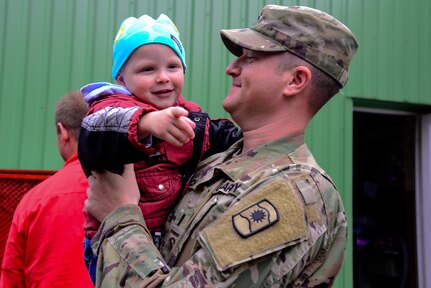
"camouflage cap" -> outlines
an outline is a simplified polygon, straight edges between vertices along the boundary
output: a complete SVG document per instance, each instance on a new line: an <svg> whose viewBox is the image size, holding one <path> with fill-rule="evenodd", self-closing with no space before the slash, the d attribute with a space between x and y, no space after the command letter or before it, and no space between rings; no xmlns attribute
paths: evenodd
<svg viewBox="0 0 431 288"><path fill-rule="evenodd" d="M325 12L304 6L288 6L268 5L263 8L258 20L251 28L221 30L221 36L224 43L230 52L237 56L242 55L242 48L258 51L276 52L281 51L288 51L307 61L329 75L344 87L348 78L348 67L358 48L358 44L353 34L344 24Z"/></svg>

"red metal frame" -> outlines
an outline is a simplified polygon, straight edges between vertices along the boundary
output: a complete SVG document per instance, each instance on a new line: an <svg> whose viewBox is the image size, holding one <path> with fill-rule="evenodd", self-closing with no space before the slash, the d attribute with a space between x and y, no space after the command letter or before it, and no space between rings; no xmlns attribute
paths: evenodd
<svg viewBox="0 0 431 288"><path fill-rule="evenodd" d="M22 170L0 169L0 263L2 263L5 246L13 216L15 210L22 197L31 189L35 186L55 173L57 171L51 170ZM1 273L1 265L0 267L0 275Z"/></svg>

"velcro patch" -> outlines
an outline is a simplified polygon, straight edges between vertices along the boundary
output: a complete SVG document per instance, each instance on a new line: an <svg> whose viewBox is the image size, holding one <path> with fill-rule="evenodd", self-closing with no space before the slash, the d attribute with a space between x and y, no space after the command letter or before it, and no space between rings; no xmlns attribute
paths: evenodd
<svg viewBox="0 0 431 288"><path fill-rule="evenodd" d="M295 182L296 185L298 189L301 193L304 199L305 205L306 205L305 210L307 217L308 222L317 222L322 225L320 215L318 212L318 207L317 203L316 194L312 186L312 185L308 179L303 179L305 180L300 180Z"/></svg>
<svg viewBox="0 0 431 288"><path fill-rule="evenodd" d="M320 215L318 212L318 207L316 203L308 205L305 207L305 211L306 213L308 222L311 223L317 222L321 225L322 225L322 221L321 220Z"/></svg>
<svg viewBox="0 0 431 288"><path fill-rule="evenodd" d="M296 197L294 189L288 181L279 179L252 192L241 200L222 215L200 233L200 238L202 246L206 247L210 255L214 260L219 271L223 271L240 264L263 256L303 241L307 238L307 225L303 203Z"/></svg>

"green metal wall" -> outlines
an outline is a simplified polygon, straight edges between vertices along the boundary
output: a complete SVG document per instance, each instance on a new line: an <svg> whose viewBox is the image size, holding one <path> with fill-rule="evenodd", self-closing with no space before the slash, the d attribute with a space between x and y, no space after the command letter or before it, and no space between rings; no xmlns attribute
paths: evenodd
<svg viewBox="0 0 431 288"><path fill-rule="evenodd" d="M342 194L350 224L352 217L352 123L353 99L366 99L390 101L400 103L431 105L431 85L427 85L431 67L430 53L431 35L428 30L431 25L431 5L429 0L411 0L407 2L399 0L268 1L246 0L147 0L0 0L0 133L1 137L0 168L17 169L58 169L63 164L56 148L53 118L53 109L58 98L65 93L93 81L110 81L111 55L112 41L122 20L129 16L139 16L145 13L156 17L162 12L171 17L178 26L187 55L188 67L184 94L186 98L197 102L214 117L228 115L222 110L221 103L232 81L224 74L224 68L233 58L222 45L219 36L220 28L238 28L255 22L261 8L267 3L287 5L306 5L329 12L347 24L356 35L360 45L358 55L352 64L350 79L346 88L319 113L307 133L307 139L318 161L333 177ZM337 282L337 287L352 287L352 249L349 249L343 271Z"/></svg>

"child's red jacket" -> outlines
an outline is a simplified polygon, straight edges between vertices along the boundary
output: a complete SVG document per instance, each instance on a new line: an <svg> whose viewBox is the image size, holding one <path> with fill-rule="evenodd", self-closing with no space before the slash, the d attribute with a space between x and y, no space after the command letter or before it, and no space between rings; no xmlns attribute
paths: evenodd
<svg viewBox="0 0 431 288"><path fill-rule="evenodd" d="M198 162L204 157L226 150L229 146L241 138L242 134L232 122L226 119L210 120L209 116L196 104L186 100L181 96L178 100L178 106L185 108L189 113L189 118L196 123L195 134L195 139L180 147L174 146L159 140L153 137L151 145L138 138L138 123L141 116L146 113L158 110L152 106L144 103L132 95L120 94L114 94L101 97L92 103L87 117L83 119L78 149L79 158L84 168L91 170L109 170L115 172L121 172L124 164L134 163L137 181L141 194L140 205L147 226L151 232L160 231L173 207L193 174ZM93 217L87 217L85 227L87 237L92 238L97 231L99 224Z"/></svg>

